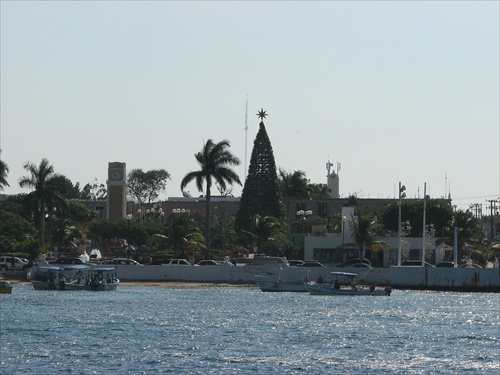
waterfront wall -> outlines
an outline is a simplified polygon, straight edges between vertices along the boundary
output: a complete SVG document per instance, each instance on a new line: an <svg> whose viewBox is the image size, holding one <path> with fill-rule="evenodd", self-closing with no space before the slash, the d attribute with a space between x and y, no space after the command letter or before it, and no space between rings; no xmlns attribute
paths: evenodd
<svg viewBox="0 0 500 375"><path fill-rule="evenodd" d="M321 275L326 282L333 281L332 271L356 273L358 281L362 284L383 286L390 285L395 288L437 290L500 292L500 268L452 268L408 267L374 268L369 269L359 268L320 267L308 268L269 265L240 265L236 266L226 263L221 266L182 266L152 265L140 266L116 265L117 276L123 281L175 281L198 282L227 283L254 283L260 279L275 281L301 282L305 280L317 280Z"/></svg>

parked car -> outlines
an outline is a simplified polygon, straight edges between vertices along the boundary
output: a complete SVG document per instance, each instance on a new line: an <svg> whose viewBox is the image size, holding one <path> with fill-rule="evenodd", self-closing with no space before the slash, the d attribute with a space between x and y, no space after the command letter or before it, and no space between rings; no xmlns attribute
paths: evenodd
<svg viewBox="0 0 500 375"><path fill-rule="evenodd" d="M29 262L25 261L20 258L11 256L1 256L0 259L0 270L3 272L9 270L26 270L28 267Z"/></svg>
<svg viewBox="0 0 500 375"><path fill-rule="evenodd" d="M454 262L450 261L445 261L440 263L439 263L435 266L438 267L448 267L453 268L455 267Z"/></svg>
<svg viewBox="0 0 500 375"><path fill-rule="evenodd" d="M288 262L290 266L295 266L299 267L303 266L304 262L305 261L299 260L289 260Z"/></svg>
<svg viewBox="0 0 500 375"><path fill-rule="evenodd" d="M213 260L202 260L195 265L200 266L219 266L221 265L217 262Z"/></svg>
<svg viewBox="0 0 500 375"><path fill-rule="evenodd" d="M404 266L421 266L422 263L421 260L405 260L407 261L403 261L401 265ZM430 267L434 268L435 266L427 262L425 262L425 267Z"/></svg>
<svg viewBox="0 0 500 375"><path fill-rule="evenodd" d="M106 260L101 263L104 265L126 265L143 266L143 265L132 259L124 258L117 258L110 260Z"/></svg>
<svg viewBox="0 0 500 375"><path fill-rule="evenodd" d="M464 263L466 264L462 264L457 267L462 268L483 268L483 267L477 264L473 263L468 263L470 264Z"/></svg>
<svg viewBox="0 0 500 375"><path fill-rule="evenodd" d="M324 267L324 265L317 261L304 261L301 267Z"/></svg>
<svg viewBox="0 0 500 375"><path fill-rule="evenodd" d="M374 268L369 265L365 263L355 263L350 265L349 266L349 267L356 268Z"/></svg>
<svg viewBox="0 0 500 375"><path fill-rule="evenodd" d="M55 260L47 262L50 264L84 264L85 262L81 259L77 257L60 257Z"/></svg>
<svg viewBox="0 0 500 375"><path fill-rule="evenodd" d="M161 264L164 266L191 266L191 263L185 259L172 259L166 263Z"/></svg>
<svg viewBox="0 0 500 375"><path fill-rule="evenodd" d="M355 264L362 263L369 265L367 266L372 266L372 265L371 261L365 258L363 259L357 258L353 258L355 259L349 259L344 262L344 266L347 267L352 267L354 263Z"/></svg>

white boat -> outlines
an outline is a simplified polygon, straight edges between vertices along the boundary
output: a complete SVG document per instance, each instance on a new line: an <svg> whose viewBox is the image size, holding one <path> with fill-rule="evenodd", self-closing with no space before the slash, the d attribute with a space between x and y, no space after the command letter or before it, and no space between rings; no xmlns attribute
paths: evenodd
<svg viewBox="0 0 500 375"><path fill-rule="evenodd" d="M256 275L257 280L256 283L259 288L264 292L307 292L304 286L304 283L307 283L307 276L305 281L286 281L281 278L282 269L280 266L280 271L276 280L264 279L259 279L260 275Z"/></svg>
<svg viewBox="0 0 500 375"><path fill-rule="evenodd" d="M283 280L279 281L259 281L255 282L263 292L307 292L304 286L304 282L287 282Z"/></svg>
<svg viewBox="0 0 500 375"><path fill-rule="evenodd" d="M98 291L115 290L120 282L116 275L116 269L113 267L94 267L88 271L88 276L85 283L84 288L85 290Z"/></svg>
<svg viewBox="0 0 500 375"><path fill-rule="evenodd" d="M67 265L60 267L60 269L56 271L54 282L55 289L60 290L84 290L85 278L83 272L89 269L90 267L86 265L78 264L73 265Z"/></svg>
<svg viewBox="0 0 500 375"><path fill-rule="evenodd" d="M357 274L342 272L330 272L335 278L334 282L330 284L320 283L311 284L309 283L304 283L304 287L311 295L358 295L381 296L388 296L392 293L390 285L383 289L378 289L373 286L369 288L365 288L356 283ZM342 279L348 280L348 283L344 283L345 286L341 286Z"/></svg>
<svg viewBox="0 0 500 375"><path fill-rule="evenodd" d="M39 290L51 290L55 289L55 285L54 281L56 280L56 273L62 269L62 266L43 265L36 268L35 272L31 275L30 280L34 289Z"/></svg>

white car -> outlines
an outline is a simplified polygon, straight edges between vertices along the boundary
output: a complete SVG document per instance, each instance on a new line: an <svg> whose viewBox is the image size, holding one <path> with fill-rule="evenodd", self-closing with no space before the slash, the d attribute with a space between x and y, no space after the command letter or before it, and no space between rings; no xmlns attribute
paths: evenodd
<svg viewBox="0 0 500 375"><path fill-rule="evenodd" d="M192 264L188 261L184 259L171 259L169 262L161 264L163 265L161 266L191 266Z"/></svg>
<svg viewBox="0 0 500 375"><path fill-rule="evenodd" d="M25 270L28 268L28 264L29 262L17 257L7 256L1 256L0 259L0 271L5 272L3 271L12 270Z"/></svg>
<svg viewBox="0 0 500 375"><path fill-rule="evenodd" d="M104 265L128 265L143 266L143 265L132 259L124 258L116 258L112 260L106 260L101 263Z"/></svg>

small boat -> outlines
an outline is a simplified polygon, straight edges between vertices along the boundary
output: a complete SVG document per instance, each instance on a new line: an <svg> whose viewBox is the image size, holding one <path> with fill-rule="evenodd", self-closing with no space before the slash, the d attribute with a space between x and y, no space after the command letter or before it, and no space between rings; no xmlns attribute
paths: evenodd
<svg viewBox="0 0 500 375"><path fill-rule="evenodd" d="M391 287L389 286L383 289L378 289L373 286L369 288L365 288L356 283L357 274L342 272L331 272L331 274L335 276L334 282L330 284L318 283L313 284L309 283L304 283L304 288L312 295L352 295L387 296L391 295ZM348 286L341 286L341 280L343 278L349 280Z"/></svg>
<svg viewBox="0 0 500 375"><path fill-rule="evenodd" d="M0 293L4 293L9 294L12 292L12 284L8 281L1 277L0 280Z"/></svg>
<svg viewBox="0 0 500 375"><path fill-rule="evenodd" d="M304 282L287 282L283 280L278 281L257 281L256 283L263 292L307 292L304 286Z"/></svg>
<svg viewBox="0 0 500 375"><path fill-rule="evenodd" d="M299 282L295 281L295 282L283 280L282 281L281 276L282 269L281 266L277 280L271 280L267 279L265 280L261 280L257 279L256 283L259 288L264 292L307 292L304 286L304 283L307 283L307 279L303 282ZM260 277L257 274L256 277Z"/></svg>
<svg viewBox="0 0 500 375"><path fill-rule="evenodd" d="M31 275L31 281L32 285L35 290L52 290L56 289L55 284L56 277L56 273L63 269L61 266L43 265L37 268L33 275Z"/></svg>
<svg viewBox="0 0 500 375"><path fill-rule="evenodd" d="M86 290L94 291L98 291L115 290L121 281L117 278L116 271L115 267L95 267L88 270L88 276L85 281L84 288Z"/></svg>
<svg viewBox="0 0 500 375"><path fill-rule="evenodd" d="M55 276L54 283L55 289L60 290L83 290L85 282L84 276L82 271L87 270L90 268L89 266L80 264L75 264L73 265L66 265L57 270Z"/></svg>

